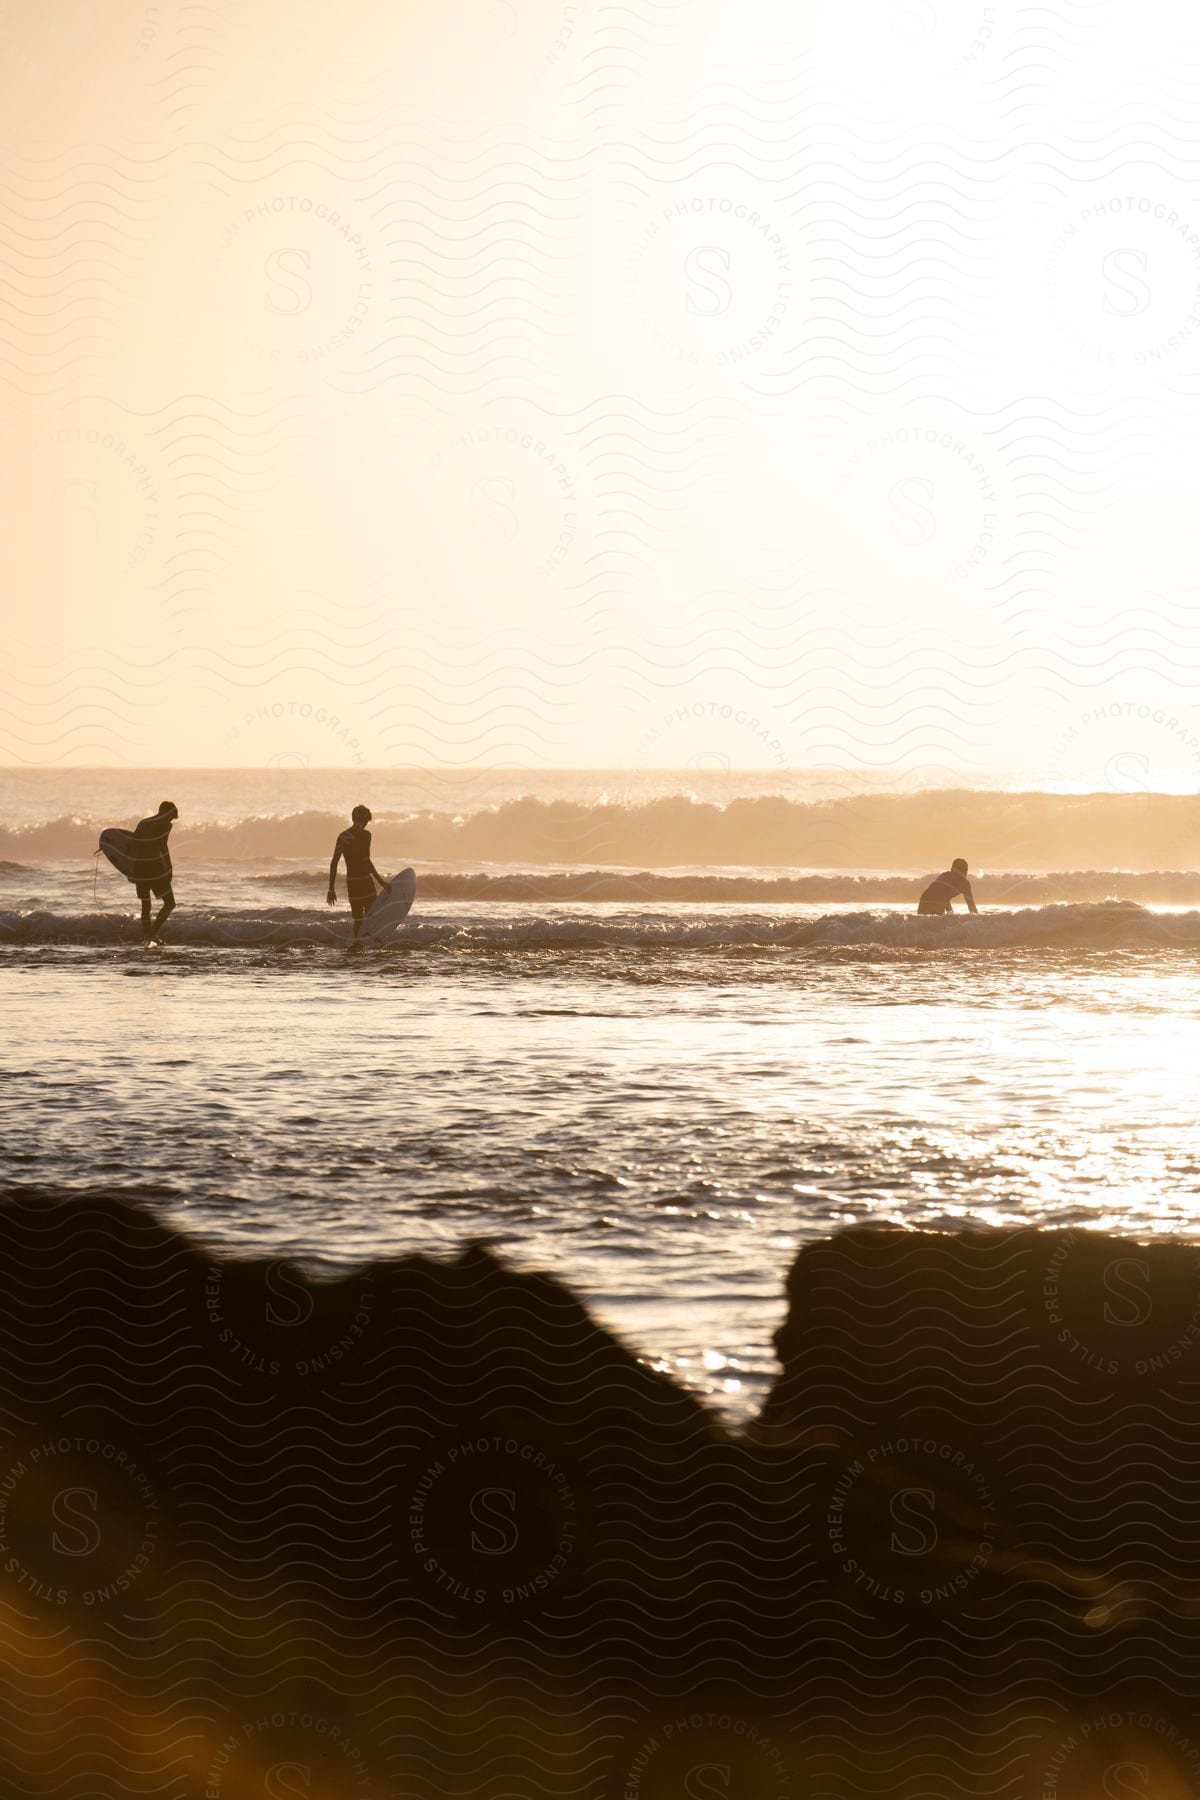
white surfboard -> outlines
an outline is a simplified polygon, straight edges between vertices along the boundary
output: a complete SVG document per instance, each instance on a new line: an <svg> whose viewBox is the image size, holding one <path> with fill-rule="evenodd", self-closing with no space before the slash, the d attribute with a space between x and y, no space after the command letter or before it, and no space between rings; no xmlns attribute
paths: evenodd
<svg viewBox="0 0 1200 1800"><path fill-rule="evenodd" d="M407 916L414 902L416 891L416 877L413 868L407 868L390 879L390 892L380 891L363 920L359 941L365 943L376 941L384 937Z"/></svg>

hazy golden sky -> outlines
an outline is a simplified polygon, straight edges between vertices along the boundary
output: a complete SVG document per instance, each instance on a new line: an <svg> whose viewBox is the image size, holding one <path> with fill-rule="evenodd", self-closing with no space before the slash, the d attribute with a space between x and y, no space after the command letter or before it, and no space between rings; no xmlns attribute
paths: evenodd
<svg viewBox="0 0 1200 1800"><path fill-rule="evenodd" d="M328 0L46 0L0 11L5 193L0 205L5 587L12 613L0 753L7 763L777 766L1018 773L1038 783L1193 789L1200 774L1200 708L1195 700L1200 258L1200 18L1183 5L986 7L973 0L736 0L453 0L344 6Z"/></svg>

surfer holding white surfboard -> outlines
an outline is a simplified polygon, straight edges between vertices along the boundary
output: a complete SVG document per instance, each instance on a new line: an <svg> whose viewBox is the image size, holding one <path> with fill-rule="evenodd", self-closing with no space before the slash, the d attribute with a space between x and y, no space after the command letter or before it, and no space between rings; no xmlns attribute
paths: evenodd
<svg viewBox="0 0 1200 1800"><path fill-rule="evenodd" d="M338 835L330 867L327 905L336 905L336 877L339 861L344 859L346 867L347 895L353 917L353 937L351 948L358 949L363 920L376 897L376 883L386 894L391 892L391 884L375 869L371 859L371 834L367 828L372 818L371 810L361 803L352 809L352 824Z"/></svg>
<svg viewBox="0 0 1200 1800"><path fill-rule="evenodd" d="M172 826L179 814L174 802L163 800L155 814L141 820L133 832L119 828L108 828L100 833L100 849L112 865L134 885L141 904L141 920L146 945L160 943L162 926L176 905L172 886L173 874L168 841ZM157 918L151 923L151 898L159 898L162 903Z"/></svg>

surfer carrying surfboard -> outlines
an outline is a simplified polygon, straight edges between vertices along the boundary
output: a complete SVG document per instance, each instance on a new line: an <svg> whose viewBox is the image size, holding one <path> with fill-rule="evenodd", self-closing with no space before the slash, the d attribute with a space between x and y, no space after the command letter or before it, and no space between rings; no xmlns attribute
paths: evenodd
<svg viewBox="0 0 1200 1800"><path fill-rule="evenodd" d="M178 816L178 809L171 801L162 801L156 814L140 821L135 829L135 887L141 906L141 924L147 942L160 941L161 927L176 905L173 889L173 872L168 843L171 828ZM157 917L151 922L151 897L160 899L161 905Z"/></svg>
<svg viewBox="0 0 1200 1800"><path fill-rule="evenodd" d="M161 927L176 905L172 889L173 873L168 844L171 828L179 814L174 802L163 800L155 814L141 820L132 832L119 828L108 828L100 833L100 849L112 865L134 885L141 904L141 919L143 934L147 944L160 942ZM156 919L151 923L151 898L159 898L163 903Z"/></svg>
<svg viewBox="0 0 1200 1800"><path fill-rule="evenodd" d="M353 917L353 947L357 947L363 919L376 897L376 883L385 892L390 892L390 883L375 869L370 857L371 835L367 828L373 815L364 804L353 808L351 825L338 835L330 867L327 905L336 905L336 877L339 861L345 859L348 899Z"/></svg>

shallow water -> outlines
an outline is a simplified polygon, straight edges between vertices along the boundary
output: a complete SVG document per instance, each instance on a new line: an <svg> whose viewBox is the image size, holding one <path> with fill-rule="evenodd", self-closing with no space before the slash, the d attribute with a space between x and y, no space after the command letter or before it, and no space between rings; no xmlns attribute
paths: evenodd
<svg viewBox="0 0 1200 1800"><path fill-rule="evenodd" d="M425 906L388 950L351 960L327 941L217 948L177 941L158 953L118 944L11 943L0 952L5 1032L0 1149L18 1185L129 1192L226 1249L291 1256L331 1269L386 1251L450 1252L473 1237L567 1280L639 1353L709 1395L736 1418L752 1412L775 1368L770 1335L782 1317L784 1275L797 1244L854 1219L1082 1222L1138 1231L1193 1233L1200 1201L1200 1137L1193 1072L1200 1062L1200 965L1194 916L1086 906L919 923L907 916L706 908L490 908Z"/></svg>

